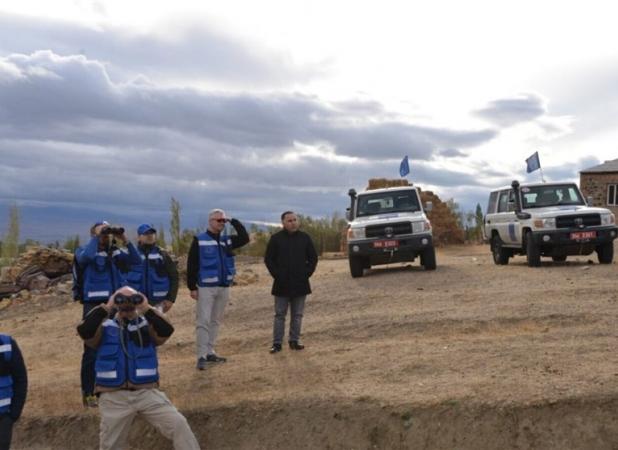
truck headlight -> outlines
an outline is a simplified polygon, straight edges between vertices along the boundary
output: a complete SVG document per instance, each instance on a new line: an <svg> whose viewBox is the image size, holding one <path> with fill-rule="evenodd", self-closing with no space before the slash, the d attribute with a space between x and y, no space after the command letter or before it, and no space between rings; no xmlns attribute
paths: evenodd
<svg viewBox="0 0 618 450"><path fill-rule="evenodd" d="M538 219L534 220L534 224L535 228L543 228L550 229L548 228L555 229L556 227L556 219L554 218L549 218L545 219Z"/></svg>
<svg viewBox="0 0 618 450"><path fill-rule="evenodd" d="M415 233L419 233L431 230L431 226L429 221L424 220L422 221L413 222L412 225L412 232Z"/></svg>
<svg viewBox="0 0 618 450"><path fill-rule="evenodd" d="M348 231L348 235L347 233L348 240L360 239L364 239L365 237L365 228L363 227L358 227L356 228L349 228Z"/></svg>
<svg viewBox="0 0 618 450"><path fill-rule="evenodd" d="M608 213L610 214L601 214L601 225L610 225L615 224L615 215L612 213Z"/></svg>

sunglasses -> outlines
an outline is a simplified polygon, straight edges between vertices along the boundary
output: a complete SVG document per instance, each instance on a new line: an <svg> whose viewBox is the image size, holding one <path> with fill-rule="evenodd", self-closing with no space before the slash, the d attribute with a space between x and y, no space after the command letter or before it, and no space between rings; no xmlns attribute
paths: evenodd
<svg viewBox="0 0 618 450"><path fill-rule="evenodd" d="M219 223L224 223L228 220L226 219L212 219L215 221Z"/></svg>
<svg viewBox="0 0 618 450"><path fill-rule="evenodd" d="M136 305L142 303L144 299L141 295L135 294L127 296L128 295L121 294L117 294L114 298L114 303L118 305L127 304L132 303L130 304Z"/></svg>

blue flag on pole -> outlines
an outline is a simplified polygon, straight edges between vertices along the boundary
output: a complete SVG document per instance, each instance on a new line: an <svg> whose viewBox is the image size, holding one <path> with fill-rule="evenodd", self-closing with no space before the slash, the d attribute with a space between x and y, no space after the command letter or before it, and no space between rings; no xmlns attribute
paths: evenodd
<svg viewBox="0 0 618 450"><path fill-rule="evenodd" d="M408 156L406 155L403 159L400 164L399 171L401 177L405 177L410 171L409 167Z"/></svg>
<svg viewBox="0 0 618 450"><path fill-rule="evenodd" d="M526 159L527 169L527 173L530 173L539 169L540 169L540 162L538 152L536 152L528 158Z"/></svg>

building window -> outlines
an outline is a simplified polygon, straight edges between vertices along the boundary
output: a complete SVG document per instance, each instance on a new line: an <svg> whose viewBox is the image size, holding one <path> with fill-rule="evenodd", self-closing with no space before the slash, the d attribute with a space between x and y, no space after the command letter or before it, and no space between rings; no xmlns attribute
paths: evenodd
<svg viewBox="0 0 618 450"><path fill-rule="evenodd" d="M607 199L607 205L610 206L615 206L618 204L617 199L618 189L618 185L614 184L610 184L609 186L608 184Z"/></svg>

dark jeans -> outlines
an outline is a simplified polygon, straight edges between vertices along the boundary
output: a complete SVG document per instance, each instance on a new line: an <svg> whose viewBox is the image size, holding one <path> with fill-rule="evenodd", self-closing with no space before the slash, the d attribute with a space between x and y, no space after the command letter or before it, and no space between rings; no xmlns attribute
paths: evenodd
<svg viewBox="0 0 618 450"><path fill-rule="evenodd" d="M4 415L0 415L0 450L6 450L10 449L11 439L12 435L13 419L5 413Z"/></svg>
<svg viewBox="0 0 618 450"><path fill-rule="evenodd" d="M273 344L281 344L283 340L285 329L285 322L288 308L288 304L290 306L291 314L289 333L289 341L299 341L301 333L302 320L306 296L292 297L283 297L275 296L275 313L273 331Z"/></svg>
<svg viewBox="0 0 618 450"><path fill-rule="evenodd" d="M95 363L97 354L96 350L83 344L84 346L81 364L81 386L83 395L91 395L94 393L95 383ZM94 308L101 303L83 303L83 318Z"/></svg>

